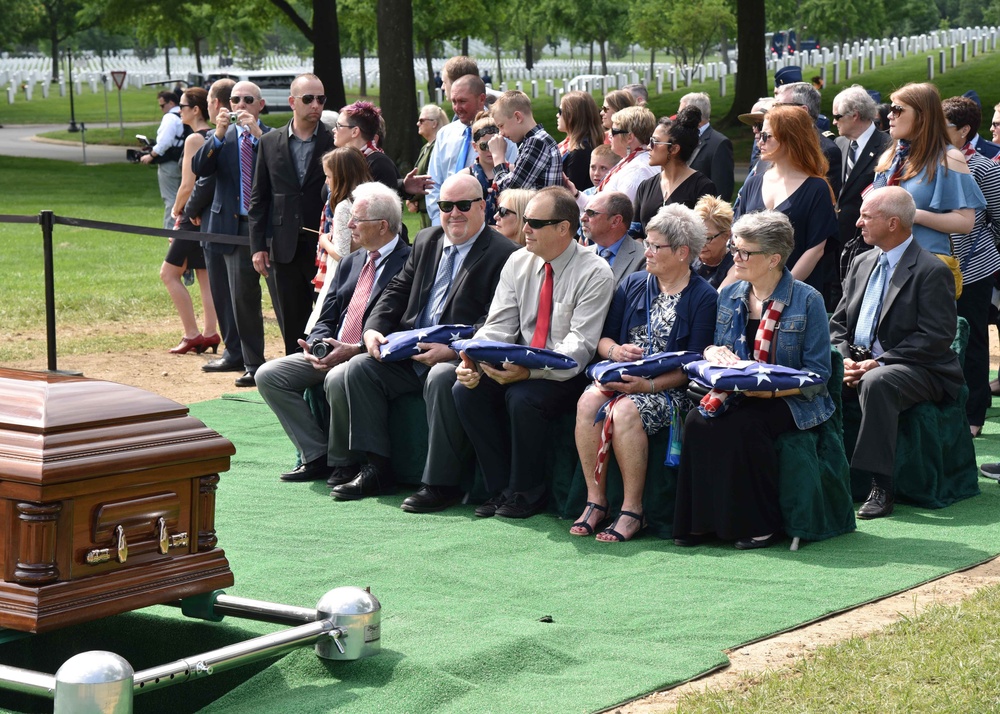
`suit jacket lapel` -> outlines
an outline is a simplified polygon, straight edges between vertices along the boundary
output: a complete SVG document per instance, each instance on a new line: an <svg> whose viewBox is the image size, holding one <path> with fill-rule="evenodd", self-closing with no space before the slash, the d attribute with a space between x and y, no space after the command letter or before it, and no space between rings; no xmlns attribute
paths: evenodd
<svg viewBox="0 0 1000 714"><path fill-rule="evenodd" d="M393 268L404 258L401 258L402 253L401 248L403 244L401 240L386 260L383 268L374 285L369 297L367 308L376 300L390 280L394 277L397 271Z"/></svg>
<svg viewBox="0 0 1000 714"><path fill-rule="evenodd" d="M481 260L492 237L490 228L486 226L475 242L463 261L461 267L456 275L447 295L443 310L448 309L454 296L460 291L471 270Z"/></svg>
<svg viewBox="0 0 1000 714"><path fill-rule="evenodd" d="M637 250L637 246L634 239L626 237L621 246L615 258L612 268L616 286L620 282L632 261L632 257Z"/></svg>
<svg viewBox="0 0 1000 714"><path fill-rule="evenodd" d="M888 313L892 306L901 289L910 278L912 272L912 268L916 261L916 256L915 247L920 248L914 239L911 244L904 253L893 272L885 298L883 302L879 320L881 321Z"/></svg>
<svg viewBox="0 0 1000 714"><path fill-rule="evenodd" d="M708 141L711 130L710 126L701 136L698 144L686 164L690 167L702 150Z"/></svg>

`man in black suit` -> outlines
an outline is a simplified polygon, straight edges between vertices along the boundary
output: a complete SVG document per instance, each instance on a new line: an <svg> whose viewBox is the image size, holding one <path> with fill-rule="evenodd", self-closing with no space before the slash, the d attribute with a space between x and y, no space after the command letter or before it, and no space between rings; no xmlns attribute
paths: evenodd
<svg viewBox="0 0 1000 714"><path fill-rule="evenodd" d="M831 341L844 358L844 400L857 399L863 414L850 466L873 473L872 493L858 511L858 518L869 519L891 515L894 503L893 482L899 413L920 402L956 398L964 381L962 369L951 346L957 321L954 278L949 268L936 257L921 248L911 235L916 208L912 198L903 188L893 186L872 191L864 198L858 223L865 242L875 247L854 259L844 286L844 294L831 320Z"/></svg>
<svg viewBox="0 0 1000 714"><path fill-rule="evenodd" d="M228 102L219 103L215 117L216 128L192 160L193 171L201 178L215 179L215 192L206 227L208 232L232 235L250 236L248 212L260 138L271 129L258 120L265 103L256 84L244 81L233 85ZM203 366L206 371L244 371L243 375L235 380L238 387L253 387L255 382L254 375L264 360L264 333L261 300L260 276L254 268L249 247L224 244L211 244L206 254L213 254L207 261L223 260L235 324L235 335L223 335L228 348L235 347L235 338L239 339L239 349ZM230 113L237 113L237 122L230 122ZM274 302L273 280L268 285ZM215 288L215 280L210 276L210 282Z"/></svg>
<svg viewBox="0 0 1000 714"><path fill-rule="evenodd" d="M679 111L689 105L697 107L701 112L702 120L699 126L700 137L699 142L688 162L688 166L707 176L715 185L719 196L729 203L732 199L734 188L734 165L733 148L731 140L723 134L715 130L709 125L711 110L710 97L705 93L690 93L680 98Z"/></svg>
<svg viewBox="0 0 1000 714"><path fill-rule="evenodd" d="M257 372L257 385L261 395L274 412L301 456L302 466L281 476L284 481L328 479L333 486L353 478L357 469L345 479L351 459L348 450L348 408L344 380L348 360L364 351L361 338L364 321L387 285L403 266L411 250L399 237L402 213L399 199L395 192L380 183L372 182L359 185L353 193L355 199L349 224L353 239L361 248L342 259L335 273L318 321L306 340L298 341L303 351L265 363ZM324 433L303 397L304 390L322 383L330 409L330 433ZM318 342L325 343L328 354L320 359L312 353Z"/></svg>
<svg viewBox="0 0 1000 714"><path fill-rule="evenodd" d="M482 325L507 258L518 246L485 224L485 209L480 182L469 174L457 174L444 181L439 200L443 224L423 230L416 236L410 257L399 275L389 284L365 324L364 342L369 354L352 359L347 368L346 387L350 413L350 449L367 454L368 462L353 481L333 488L332 496L347 501L395 491L395 482L389 468L390 446L388 424L389 401L406 393L422 393L426 403L429 430L428 455L422 479L425 484L457 486L465 472L471 468L473 455L451 395L459 356L446 345L424 344L425 351L407 361L385 363L380 361L380 349L386 335L399 331L442 324Z"/></svg>
<svg viewBox="0 0 1000 714"><path fill-rule="evenodd" d="M294 116L286 127L267 134L261 138L249 209L251 251L254 268L266 278L273 269L277 302L277 316L287 355L296 352L311 313L314 294L315 258L319 223L323 206L322 191L325 181L321 158L334 147L333 137L320 120L326 99L322 82L313 74L303 74L293 79L289 101Z"/></svg>
<svg viewBox="0 0 1000 714"><path fill-rule="evenodd" d="M839 226L839 248L836 275L829 278L837 284L836 297L838 303L841 291L839 285L845 277L855 255L871 247L860 238L857 225L862 203L862 192L872 183L875 167L891 139L888 135L877 130L874 121L877 116L877 105L867 91L858 84L841 91L833 100L833 120L840 134L836 141L842 155L839 165L843 181L836 203Z"/></svg>

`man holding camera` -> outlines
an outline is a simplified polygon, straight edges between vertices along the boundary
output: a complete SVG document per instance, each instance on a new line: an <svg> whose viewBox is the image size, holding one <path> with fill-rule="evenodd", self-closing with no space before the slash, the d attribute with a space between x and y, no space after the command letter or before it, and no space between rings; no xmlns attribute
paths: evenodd
<svg viewBox="0 0 1000 714"><path fill-rule="evenodd" d="M257 371L257 385L261 395L274 412L300 454L302 466L281 476L282 481L306 481L330 478L336 468L350 464L348 448L349 418L343 378L350 358L363 352L361 340L364 321L385 287L403 266L410 253L410 247L398 238L402 220L401 202L395 191L376 181L359 185L354 191L354 202L349 222L353 242L362 247L343 259L334 275L318 321L306 340L298 340L303 351L268 362ZM303 397L304 390L323 383L330 410L329 434L324 433Z"/></svg>
<svg viewBox="0 0 1000 714"><path fill-rule="evenodd" d="M894 185L869 192L863 201L857 225L865 242L875 248L855 257L844 284L844 293L831 320L831 342L844 358L844 400L858 400L862 413L860 427L851 462L852 468L868 471L873 475L872 492L857 514L860 519L872 519L891 515L894 505L893 479L899 413L920 402L956 398L965 378L952 347L957 321L954 280L949 267L917 244L911 233L916 209L909 192Z"/></svg>
<svg viewBox="0 0 1000 714"><path fill-rule="evenodd" d="M157 96L158 104L163 115L156 136L156 142L149 153L143 155L140 160L144 165L156 164L160 193L165 205L163 228L167 230L173 229L174 223L171 213L181 181L180 161L183 151L183 143L185 136L185 128L180 116L179 99L173 91L160 91Z"/></svg>

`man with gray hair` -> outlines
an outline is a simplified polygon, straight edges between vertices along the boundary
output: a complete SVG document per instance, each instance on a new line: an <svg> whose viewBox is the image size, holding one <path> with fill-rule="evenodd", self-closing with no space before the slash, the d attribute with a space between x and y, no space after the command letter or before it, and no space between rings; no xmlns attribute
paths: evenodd
<svg viewBox="0 0 1000 714"><path fill-rule="evenodd" d="M597 193L580 216L582 234L593 243L589 248L607 261L612 268L616 288L629 274L643 269L646 261L642 244L627 234L633 217L633 204L626 194L614 191Z"/></svg>
<svg viewBox="0 0 1000 714"><path fill-rule="evenodd" d="M636 106L647 106L649 95L647 87L641 83L626 84L622 89L629 92L634 97Z"/></svg>
<svg viewBox="0 0 1000 714"><path fill-rule="evenodd" d="M689 167L700 172L709 178L715 185L719 196L728 202L732 200L734 185L734 168L733 147L730 139L710 126L711 106L709 95L705 93L688 93L681 98L678 112L688 106L697 107L701 112L702 118L699 127L700 138L698 144L687 163Z"/></svg>
<svg viewBox="0 0 1000 714"><path fill-rule="evenodd" d="M795 82L790 84L784 84L777 88L775 95L777 105L792 105L801 107L807 111L815 123L819 120L821 95L812 84L805 82ZM836 196L840 192L842 181L841 160L841 153L835 142L823 134L817 126L817 133L822 151L829 163L827 178Z"/></svg>
<svg viewBox="0 0 1000 714"><path fill-rule="evenodd" d="M378 182L363 183L353 191L354 201L348 226L354 242L361 247L341 261L334 275L317 323L305 340L299 340L302 351L266 363L257 370L256 379L260 394L273 411L301 456L301 466L280 476L282 481L304 481L333 478L333 486L353 478L353 473L337 476L351 461L348 449L348 406L344 384L347 361L364 351L361 340L363 324L382 291L403 266L410 253L410 247L400 239L401 203L395 191ZM303 397L304 390L322 383L331 412L329 432L324 433Z"/></svg>
<svg viewBox="0 0 1000 714"><path fill-rule="evenodd" d="M862 203L862 191L873 182L875 168L881 155L891 140L888 135L877 130L873 122L877 116L877 105L867 91L860 85L854 85L838 93L833 101L833 120L840 134L836 141L842 155L841 165L842 187L838 194L836 207L838 215L841 255L839 276L843 280L851 261L857 253L868 249L868 245L858 237L857 225Z"/></svg>
<svg viewBox="0 0 1000 714"><path fill-rule="evenodd" d="M857 513L859 518L870 519L891 515L894 505L893 480L899 413L920 402L957 398L965 379L952 345L957 319L954 278L949 267L913 240L912 229L916 208L911 195L899 186L891 186L869 192L863 200L858 224L865 242L874 248L854 259L844 285L844 294L831 320L831 342L844 358L844 401L857 400L861 409L861 422L851 461L852 468L872 473L872 491Z"/></svg>

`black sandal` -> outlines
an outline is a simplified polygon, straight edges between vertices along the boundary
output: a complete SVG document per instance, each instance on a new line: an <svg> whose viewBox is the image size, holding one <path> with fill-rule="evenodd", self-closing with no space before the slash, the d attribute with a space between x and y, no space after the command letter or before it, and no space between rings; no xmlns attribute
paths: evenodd
<svg viewBox="0 0 1000 714"><path fill-rule="evenodd" d="M605 518L598 522L597 527L599 528L607 519L608 507L599 505L593 502L586 502L587 509L581 520L574 523L571 527L570 534L574 536L589 536L594 535L595 531L594 527L590 525L589 520L592 514L595 510L605 514ZM581 528L585 529L586 533L574 533L571 528Z"/></svg>
<svg viewBox="0 0 1000 714"><path fill-rule="evenodd" d="M633 512L622 510L608 528L605 529L600 533L609 535L615 540L611 541L598 539L599 542L625 542L638 535L647 525L644 514L637 514ZM639 522L639 527L631 536L626 537L614 529L622 516L627 516Z"/></svg>

